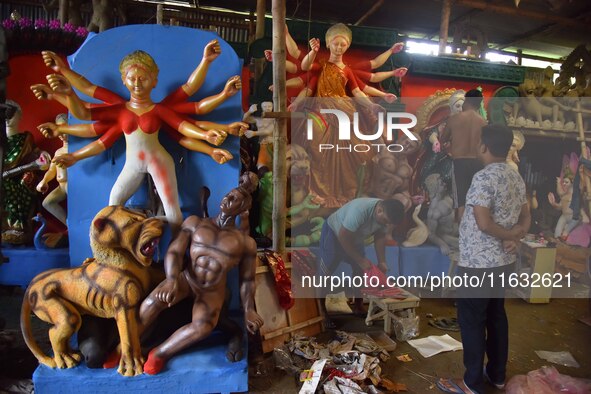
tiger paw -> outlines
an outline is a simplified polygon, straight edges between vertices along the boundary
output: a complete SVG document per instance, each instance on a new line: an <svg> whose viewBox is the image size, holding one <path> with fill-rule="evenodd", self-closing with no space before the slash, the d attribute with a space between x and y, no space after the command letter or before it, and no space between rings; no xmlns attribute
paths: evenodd
<svg viewBox="0 0 591 394"><path fill-rule="evenodd" d="M81 359L81 355L73 352L71 353L59 352L54 353L54 360L57 368L72 368L76 366L80 363Z"/></svg>
<svg viewBox="0 0 591 394"><path fill-rule="evenodd" d="M143 373L143 368L144 360L141 354L135 355L130 355L132 354L127 355L123 354L121 358L120 364L118 370L119 373L124 376L134 376L139 375Z"/></svg>

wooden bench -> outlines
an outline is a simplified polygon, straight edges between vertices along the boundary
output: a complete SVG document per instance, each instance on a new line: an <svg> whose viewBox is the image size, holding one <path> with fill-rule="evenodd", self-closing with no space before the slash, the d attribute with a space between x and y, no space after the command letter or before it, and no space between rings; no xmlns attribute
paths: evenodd
<svg viewBox="0 0 591 394"><path fill-rule="evenodd" d="M372 296L368 297L370 301L367 316L365 321L366 325L371 326L375 320L384 320L384 330L390 337L392 334L392 324L396 319L403 318L415 318L415 308L419 306L420 300L421 299L408 292L406 292L408 296L404 299L380 298Z"/></svg>

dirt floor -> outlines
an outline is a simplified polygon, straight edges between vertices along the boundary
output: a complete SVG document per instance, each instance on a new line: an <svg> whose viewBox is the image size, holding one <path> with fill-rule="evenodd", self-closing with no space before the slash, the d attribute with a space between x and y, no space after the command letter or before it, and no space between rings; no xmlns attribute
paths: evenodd
<svg viewBox="0 0 591 394"><path fill-rule="evenodd" d="M554 299L548 304L529 304L520 299L507 299L506 306L509 318L510 338L510 353L508 367L508 376L523 374L549 363L536 357L535 350L559 351L569 351L580 365L580 369L554 365L561 373L580 378L591 378L591 328L577 320L589 313L589 299ZM459 377L463 374L462 351L444 353L425 359L411 346L404 342L399 343L390 360L382 365L383 375L396 382L406 384L410 393L439 393L434 384L438 377ZM0 317L5 320L5 333L14 334L14 339L0 353L0 392L5 392L11 379L21 380L21 392L30 392L32 387L26 379L30 379L38 363L23 342L19 327L19 318L22 290L4 289L0 290ZM274 368L272 361L268 356L253 354L249 369L250 377L249 384L251 393L296 393L299 387L294 377ZM455 309L451 299L422 299L417 313L420 317L420 336L449 334L456 339L461 340L459 332L444 331L428 325L426 315L455 317ZM381 321L368 328L364 323L364 319L347 315L341 315L334 318L338 329L353 332L375 331L381 329ZM35 335L43 346L48 344L41 341L45 334L44 327L37 325ZM413 361L405 363L398 361L395 356L407 353ZM331 339L332 331L319 335L319 340ZM491 388L489 393L501 392ZM0 335L0 346L4 344ZM255 348L256 344L251 344L251 349ZM422 377L415 373L423 373Z"/></svg>
<svg viewBox="0 0 591 394"><path fill-rule="evenodd" d="M548 304L529 304L520 299L506 299L506 309L509 317L510 349L508 368L508 377L529 372L549 363L537 357L534 350L561 351L569 351L580 364L580 368L571 368L555 365L559 372L570 376L591 379L591 328L577 320L589 313L589 299L554 299ZM439 377L461 377L463 373L462 351L442 353L426 359L407 343L399 343L390 360L381 366L383 375L393 381L406 384L409 393L440 393L434 384ZM251 366L250 393L278 393L297 392L298 387L293 376L286 376L282 371L259 369L258 373L266 376L257 376L256 364ZM417 313L420 317L420 337L447 334L461 341L459 332L444 331L428 325L427 315L455 317L456 311L451 299L422 299ZM362 318L342 315L333 319L339 329L351 332L359 332L379 329L381 322L377 322L373 327L366 327ZM407 353L413 361L405 363L398 361L395 356ZM428 381L423 377L416 375L416 372L431 376ZM503 392L491 387L487 393L499 393ZM330 337L330 333L324 333L322 337Z"/></svg>

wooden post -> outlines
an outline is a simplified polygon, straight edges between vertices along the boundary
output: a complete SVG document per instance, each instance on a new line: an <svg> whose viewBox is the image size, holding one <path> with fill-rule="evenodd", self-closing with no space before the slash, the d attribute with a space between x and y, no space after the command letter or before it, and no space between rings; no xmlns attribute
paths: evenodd
<svg viewBox="0 0 591 394"><path fill-rule="evenodd" d="M264 38L265 34L265 22L266 4L266 0L257 0L256 19L255 40ZM257 81L261 76L263 72L266 61L265 58L253 58L254 64L254 80Z"/></svg>
<svg viewBox="0 0 591 394"><path fill-rule="evenodd" d="M257 20L256 22L255 12L251 9L250 8L249 15L248 40L249 46L256 38L256 26Z"/></svg>
<svg viewBox="0 0 591 394"><path fill-rule="evenodd" d="M287 130L287 118L281 117L276 120L273 136L273 184L274 188L272 222L273 220L273 249L282 255L285 250L286 208L286 191L287 187L286 160ZM286 57L285 40L285 17L286 13L285 0L272 0L273 36L272 44L273 58L273 80L274 88L273 95L274 111L286 112L286 89L285 66Z"/></svg>
<svg viewBox="0 0 591 394"><path fill-rule="evenodd" d="M588 153L586 144L585 139L585 133L583 121L583 117L581 105L581 99L579 98L576 104L577 118L577 122L580 142L581 148L581 157L589 160L590 158ZM583 198L587 200L589 211L591 214L591 201L590 197L591 191L591 179L583 173L581 173L580 184L580 188L583 189L583 181L584 183L585 193L581 193Z"/></svg>
<svg viewBox="0 0 591 394"><path fill-rule="evenodd" d="M58 14L58 19L59 19L62 26L66 23L68 22L68 0L59 0L58 5L59 3Z"/></svg>
<svg viewBox="0 0 591 394"><path fill-rule="evenodd" d="M163 25L163 19L164 15L163 8L163 4L158 4L157 7L156 19L156 23L159 25Z"/></svg>
<svg viewBox="0 0 591 394"><path fill-rule="evenodd" d="M444 54L447 44L448 37L449 21L451 9L451 0L444 0L442 8L441 17L440 31L439 36L439 54Z"/></svg>
<svg viewBox="0 0 591 394"><path fill-rule="evenodd" d="M257 0L256 15L256 26L255 39L262 39L265 35L265 22L266 4L266 0Z"/></svg>

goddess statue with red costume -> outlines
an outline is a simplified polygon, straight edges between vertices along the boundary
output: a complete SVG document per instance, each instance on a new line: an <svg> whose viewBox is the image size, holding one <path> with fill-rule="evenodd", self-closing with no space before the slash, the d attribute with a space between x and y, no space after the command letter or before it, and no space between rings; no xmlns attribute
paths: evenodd
<svg viewBox="0 0 591 394"><path fill-rule="evenodd" d="M43 123L37 127L45 137L52 138L64 134L87 138L100 137L75 152L57 156L53 160L59 166L68 167L85 158L96 155L111 147L117 139L124 135L126 140L126 162L111 191L108 205L123 205L137 191L146 173L151 175L158 193L162 199L165 215L175 235L183 219L180 209L174 164L172 158L158 140L158 133L163 125L168 125L164 129L174 140L187 149L209 154L216 162L222 164L233 158L228 151L210 146L204 140L215 146L221 145L228 134L242 135L248 126L242 122L236 122L226 125L192 119L187 115L201 115L209 113L228 98L236 94L241 87L240 76L234 76L228 80L222 92L197 102L186 101L202 86L210 64L222 53L217 40L213 40L205 46L202 60L186 82L159 103L154 103L150 96L158 81L158 66L152 57L144 51L136 51L124 57L119 66L122 81L130 93L130 100L126 100L105 88L93 84L85 78L67 67L57 55L48 51L43 52L43 58L46 65L62 75L54 74L47 76L49 85L33 85L31 89L39 99L54 99L66 106L75 117L82 120L93 120L93 123L57 126L53 123ZM89 96L100 100L104 104L91 104L83 101L74 93L72 86Z"/></svg>
<svg viewBox="0 0 591 394"><path fill-rule="evenodd" d="M377 113L384 111L382 107L372 102L365 91L369 88L361 78L372 78L373 74L368 71L363 76L360 69L351 67L344 63L343 57L351 44L353 32L345 25L340 23L330 27L326 33L326 45L330 52L329 58L317 62L316 57L320 48L320 41L316 38L310 40L311 50L301 61L301 69L306 72L306 84L296 99L290 106L290 110L303 109L318 116L319 109L332 109L344 112L353 120L353 114L358 117L358 128L364 134L375 133L377 126ZM320 116L321 120L313 122L312 140L306 140L306 132L292 134L292 142L309 147L308 152L311 164L310 191L316 197L314 202L329 210L338 208L361 194L367 177L365 173L366 167L370 166L376 153L372 151L354 152L339 152L335 149L324 151L319 150L320 146L339 146L339 126L335 116ZM367 68L377 67L380 61L386 62L387 57L383 54L366 63ZM367 142L352 134L350 140L346 142L353 146ZM397 44L387 51L386 56L402 49L402 44ZM389 72L401 76L407 72L405 68ZM369 95L384 95L369 90ZM305 97L317 98L308 102ZM373 143L383 142L381 138ZM383 97L389 100L396 97ZM356 97L355 102L350 96Z"/></svg>

